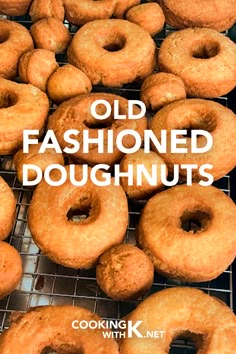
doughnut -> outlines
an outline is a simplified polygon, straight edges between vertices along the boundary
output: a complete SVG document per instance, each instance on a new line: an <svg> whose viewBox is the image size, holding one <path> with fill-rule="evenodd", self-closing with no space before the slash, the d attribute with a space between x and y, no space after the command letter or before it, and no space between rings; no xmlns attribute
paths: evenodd
<svg viewBox="0 0 236 354"><path fill-rule="evenodd" d="M27 51L33 49L33 42L31 37L27 29L21 25L15 22L7 20L0 19L0 77L9 79L14 78L17 74L17 68L18 62L22 54Z"/></svg>
<svg viewBox="0 0 236 354"><path fill-rule="evenodd" d="M187 99L174 102L162 108L152 119L150 123L150 128L158 139L161 139L161 130L167 130L167 153L160 153L168 167L168 171L173 174L173 164L195 164L199 165L208 164L214 165L210 171L215 180L219 179L232 170L236 164L236 143L234 137L236 133L236 123L235 114L229 109L216 102L202 99ZM200 129L207 131L212 135L213 141L213 145L210 150L204 153L191 153L191 138L186 138L186 144L183 146L187 148L188 153L171 153L171 129L186 129L188 131ZM193 169L193 181L199 182L202 178L197 169ZM199 136L197 140L198 148L205 146L206 140L204 136ZM180 168L180 175L184 181L187 175L186 169ZM152 147L155 151L155 146Z"/></svg>
<svg viewBox="0 0 236 354"><path fill-rule="evenodd" d="M49 17L53 17L57 18L62 21L64 20L65 12L62 0L33 0L33 1L30 8L29 14L31 17L32 22L36 22L41 19Z"/></svg>
<svg viewBox="0 0 236 354"><path fill-rule="evenodd" d="M57 164L64 165L64 159L62 154L56 152L52 149L48 149L43 153L39 153L39 150L42 144L41 142L36 145L29 145L29 153L23 153L22 149L17 151L15 155L13 160L17 174L18 179L22 184L23 178L23 165L32 164L36 165L36 166L40 167L41 171L44 172L47 166L53 164ZM33 180L37 178L37 173L33 170L28 170L28 180Z"/></svg>
<svg viewBox="0 0 236 354"><path fill-rule="evenodd" d="M136 299L144 295L150 288L153 282L154 274L154 269L152 263L143 251L132 245L128 244L122 244L112 248L104 253L99 259L96 269L96 276L98 284L105 293L107 295L113 299L121 301Z"/></svg>
<svg viewBox="0 0 236 354"><path fill-rule="evenodd" d="M120 163L120 170L123 172L128 172L128 165L130 164L134 166L134 172L133 185L128 185L128 177L121 177L121 184L126 193L130 199L145 199L149 197L156 192L161 190L164 187L160 179L161 171L161 165L164 165L165 176L167 177L168 173L166 166L163 159L159 155L152 151L145 153L143 149L137 150L137 152L125 155L122 159ZM147 170L152 177L152 166L155 166L157 178L155 182L155 185L151 185L145 177L146 176L142 176L141 185L138 185L137 175L136 168L138 164L143 165Z"/></svg>
<svg viewBox="0 0 236 354"><path fill-rule="evenodd" d="M26 14L32 0L0 0L0 14L1 14L9 16L21 16ZM1 29L0 31L1 33Z"/></svg>
<svg viewBox="0 0 236 354"><path fill-rule="evenodd" d="M190 28L177 31L171 34L163 41L159 51L158 60L160 71L169 72L181 77L185 85L186 91L189 96L212 98L224 95L231 91L236 86L236 68L235 64L236 50L236 45L227 37L214 30L205 28Z"/></svg>
<svg viewBox="0 0 236 354"><path fill-rule="evenodd" d="M1 354L6 354L13 353L22 354L29 353L34 354L54 352L66 354L75 353L82 353L90 354L94 353L105 354L119 354L117 342L111 337L106 339L103 335L104 329L99 328L93 329L74 329L72 326L74 320L76 328L82 320L93 323L102 321L102 319L90 311L77 306L62 305L60 306L43 306L30 309L26 314L18 314L11 324L9 329L5 330L0 339L0 350ZM110 331L106 329L108 333Z"/></svg>
<svg viewBox="0 0 236 354"><path fill-rule="evenodd" d="M196 346L196 353L207 354L228 354L234 353L236 345L236 316L226 304L214 297L210 296L198 289L187 287L176 287L159 291L146 299L132 312L125 318L135 324L137 320L142 322L137 328L139 332L144 338L140 338L135 335L130 338L127 337L121 340L120 349L120 354L165 354L170 352L171 342L177 338L182 337L192 340ZM159 331L164 332L155 338L151 338L145 335L150 331Z"/></svg>
<svg viewBox="0 0 236 354"><path fill-rule="evenodd" d="M85 186L74 186L67 177L66 183L59 187L51 186L44 181L40 182L35 191L29 208L28 219L29 227L35 242L41 251L53 261L64 266L74 268L90 268L95 265L100 255L113 246L121 243L124 237L128 221L128 213L127 200L122 187L111 185L101 187L94 184L89 177ZM75 168L75 179L80 181L83 177L83 167L78 164ZM86 215L88 218L78 221L73 221L73 215ZM51 172L51 178L60 179L60 173L57 169ZM102 179L102 171L98 170L97 176ZM67 166L65 171L69 172L69 166Z"/></svg>
<svg viewBox="0 0 236 354"><path fill-rule="evenodd" d="M111 19L109 20L99 20L90 22L83 26L75 35L68 50L68 61L86 73L93 85L101 83L106 86L120 86L138 79L142 79L149 75L154 69L156 60L155 55L156 48L154 42L149 34L140 27L128 21L124 20Z"/></svg>
<svg viewBox="0 0 236 354"><path fill-rule="evenodd" d="M47 87L49 97L56 103L59 104L66 100L82 94L90 93L92 89L92 85L88 77L81 70L70 64L67 64L62 67L60 67L53 73L49 79Z"/></svg>
<svg viewBox="0 0 236 354"><path fill-rule="evenodd" d="M0 207L0 241L1 241L7 238L13 226L14 222L15 213L16 205L16 201L13 193L11 189L1 176L0 179L0 205L5 207Z"/></svg>
<svg viewBox="0 0 236 354"><path fill-rule="evenodd" d="M113 13L114 17L119 18L124 18L126 11L130 9L132 7L139 4L141 0L116 0L116 4L115 9Z"/></svg>
<svg viewBox="0 0 236 354"><path fill-rule="evenodd" d="M236 253L236 207L233 201L220 190L212 186L200 186L198 183L191 186L183 185L176 186L157 194L148 201L143 210L137 229L137 240L139 245L151 259L154 265L156 271L168 277L193 282L199 282L208 281L214 279L224 271L234 260Z"/></svg>
<svg viewBox="0 0 236 354"><path fill-rule="evenodd" d="M223 0L219 1L211 0L206 1L202 0L195 0L193 4L185 0L161 0L160 2L166 18L166 22L170 25L176 28L197 27L205 27L214 29L220 32L224 31L230 28L236 21L236 0Z"/></svg>
<svg viewBox="0 0 236 354"><path fill-rule="evenodd" d="M37 88L29 84L20 84L1 78L0 79L0 110L1 114L0 135L0 155L10 155L22 146L23 140L23 132L25 129L32 130L37 129L42 133L49 109L49 102L46 94Z"/></svg>
<svg viewBox="0 0 236 354"><path fill-rule="evenodd" d="M184 84L181 78L173 74L160 72L161 73L156 73L149 76L145 79L141 87L140 95L141 99L145 104L147 108L153 111L157 111L163 106L175 101L186 98L186 92Z"/></svg>
<svg viewBox="0 0 236 354"><path fill-rule="evenodd" d="M0 299L4 298L7 295L14 291L18 284L22 276L22 263L21 258L19 254L14 247L5 242L0 241ZM4 205L7 206L7 204Z"/></svg>
<svg viewBox="0 0 236 354"><path fill-rule="evenodd" d="M98 1L88 0L63 0L65 8L66 18L71 23L79 26L91 21L99 19L107 19L111 17L115 9L116 4L117 0L102 0Z"/></svg>
<svg viewBox="0 0 236 354"><path fill-rule="evenodd" d="M90 94L78 96L67 101L61 104L51 116L49 117L48 128L53 130L60 145L63 149L68 145L63 138L64 133L73 126L73 129L77 129L81 132L85 130L89 130L89 137L98 137L98 130L103 129L104 133L104 152L102 153L98 152L98 145L90 146L89 153L83 153L83 139L82 134L78 135L77 138L80 144L80 149L75 153L70 155L73 160L79 163L85 162L92 166L98 164L105 164L112 165L121 160L124 154L117 148L116 141L117 135L123 130L128 129L132 129L138 132L143 140L143 138L145 129L147 129L147 119L145 116L139 119L134 120L126 119L114 119L114 115L113 108L111 116L106 119L102 120L102 126L100 121L92 116L91 111L91 105L94 101L102 99L107 101L112 107L115 100L119 100L119 113L128 116L128 100L120 96L107 93L92 93ZM114 140L113 147L113 153L108 153L106 149L108 142L107 131L113 129ZM126 135L123 139L123 145L127 148L132 147L135 142L134 137L130 135ZM104 106L97 105L97 110L101 115L103 112ZM139 107L134 106L135 115L140 112Z"/></svg>
<svg viewBox="0 0 236 354"><path fill-rule="evenodd" d="M47 82L50 76L58 67L56 60L55 55L52 51L45 49L34 49L23 54L19 62L19 75L21 79L24 83L29 83L37 87L45 92L47 86Z"/></svg>
<svg viewBox="0 0 236 354"><path fill-rule="evenodd" d="M150 33L151 36L153 36L160 32L163 28L164 27L165 19L163 12L160 6L156 3L146 3L136 6L135 6L128 10L126 14L126 18L127 20L136 24L140 26L145 30Z"/></svg>
<svg viewBox="0 0 236 354"><path fill-rule="evenodd" d="M38 48L47 49L52 51L56 53L56 54L63 53L71 42L71 36L69 31L59 19L54 17L47 17L49 18L44 18L38 21L31 26L30 31L35 43L37 49Z"/></svg>

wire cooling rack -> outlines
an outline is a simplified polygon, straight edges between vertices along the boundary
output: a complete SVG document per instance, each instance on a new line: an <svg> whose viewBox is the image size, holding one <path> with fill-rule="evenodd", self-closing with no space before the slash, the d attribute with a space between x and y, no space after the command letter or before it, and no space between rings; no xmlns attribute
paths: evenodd
<svg viewBox="0 0 236 354"><path fill-rule="evenodd" d="M0 174L13 190L17 201L16 216L13 229L7 241L15 247L21 255L23 263L23 278L16 291L0 301L0 332L9 327L9 317L13 310L24 312L31 307L51 304L55 305L66 304L81 306L90 310L105 319L120 319L134 309L141 300L126 302L120 302L109 299L97 285L94 269L88 270L76 270L63 267L52 262L40 252L32 239L27 223L27 213L33 190L22 186L17 180L11 156L0 156ZM190 284L195 287L203 290L207 293L220 299L233 309L233 270L231 265L225 272L216 279L210 282ZM129 223L125 237L125 242L135 244L135 230L144 202L129 202ZM105 88L97 85L92 91L111 92L130 99L138 99L140 95L140 84L133 84L118 88ZM146 296L168 287L190 285L187 283L182 283L167 279L156 273L152 287ZM177 339L172 345L170 354L193 354L197 351L190 341ZM228 195L232 197L231 193L232 177L229 174L214 184ZM173 29L167 26L154 39L159 47L162 41ZM29 29L31 25L30 18L26 16L22 18L10 18L22 24ZM58 55L57 60L60 65L66 64L67 60L65 55ZM216 100L228 107L228 97L222 97ZM77 31L76 27L65 22L72 35ZM147 116L152 116L150 111ZM56 109L52 105L51 110Z"/></svg>

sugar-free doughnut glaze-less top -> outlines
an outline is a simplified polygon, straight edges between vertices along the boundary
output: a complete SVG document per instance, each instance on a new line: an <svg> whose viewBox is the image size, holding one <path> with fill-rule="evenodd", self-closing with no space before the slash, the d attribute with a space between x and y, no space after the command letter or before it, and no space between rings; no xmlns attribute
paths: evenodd
<svg viewBox="0 0 236 354"><path fill-rule="evenodd" d="M233 201L220 190L212 186L205 187L194 183L192 186L182 185L176 186L157 194L148 201L142 212L137 231L137 241L140 246L152 260L155 268L158 272L174 279L180 279L186 281L196 282L212 280L222 273L234 260L236 253L236 207ZM188 232L188 222L195 223L198 227L195 233L191 228Z"/></svg>
<svg viewBox="0 0 236 354"><path fill-rule="evenodd" d="M149 33L137 25L125 20L112 19L108 20L98 20L90 22L83 26L79 30L75 35L68 50L68 62L76 66L87 74L93 84L97 84L101 83L106 86L121 86L137 79L142 79L149 75L154 69L156 62L156 46Z"/></svg>

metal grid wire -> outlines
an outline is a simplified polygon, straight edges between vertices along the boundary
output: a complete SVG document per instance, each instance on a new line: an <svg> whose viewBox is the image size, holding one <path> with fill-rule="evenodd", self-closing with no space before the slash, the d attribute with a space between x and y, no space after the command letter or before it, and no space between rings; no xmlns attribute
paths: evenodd
<svg viewBox="0 0 236 354"><path fill-rule="evenodd" d="M56 265L41 253L32 239L27 224L27 213L33 190L22 186L17 179L11 157L0 156L0 174L14 191L17 201L16 216L13 229L7 241L11 244L20 252L23 263L23 278L16 291L0 301L0 331L9 327L9 317L12 311L20 311L25 312L29 307L51 304L55 305L66 304L82 306L94 312L105 319L120 319L134 309L141 300L126 302L113 301L106 296L98 286L96 281L95 270L75 270ZM190 284L192 287L196 287L213 296L218 297L233 309L233 301L232 266L217 278L210 282ZM144 203L129 201L129 224L124 241L135 245L135 229ZM140 94L140 86L136 83L119 88L105 88L97 85L92 91L111 92L130 99L138 99ZM189 283L183 283L164 278L156 273L153 285L147 296L164 288L181 285L183 287ZM196 350L191 342L184 340L176 340L172 345L170 354L195 354ZM230 196L230 177L229 175L214 183L216 186ZM158 46L162 41L173 29L167 26L154 39ZM28 16L21 18L12 18L28 28L32 25ZM57 55L57 61L61 66L67 62L65 55ZM225 106L229 104L226 96L216 100ZM77 31L76 27L65 22L73 35ZM148 116L153 115L148 111ZM56 109L52 105L51 110Z"/></svg>

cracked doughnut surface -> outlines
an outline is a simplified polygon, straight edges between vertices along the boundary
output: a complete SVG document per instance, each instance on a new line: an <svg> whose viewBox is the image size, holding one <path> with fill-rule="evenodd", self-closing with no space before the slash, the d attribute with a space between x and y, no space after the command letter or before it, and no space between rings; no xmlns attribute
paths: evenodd
<svg viewBox="0 0 236 354"><path fill-rule="evenodd" d="M156 271L168 277L185 281L194 282L199 282L208 281L214 279L226 270L233 261L236 254L236 207L233 201L221 191L215 187L211 186L205 187L198 184L193 184L192 186L182 185L176 186L157 194L148 201L143 210L137 229L137 243L151 259L154 265Z"/></svg>

